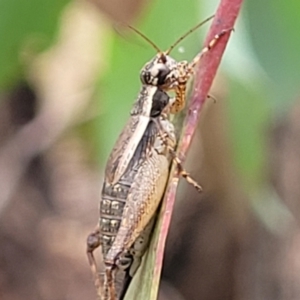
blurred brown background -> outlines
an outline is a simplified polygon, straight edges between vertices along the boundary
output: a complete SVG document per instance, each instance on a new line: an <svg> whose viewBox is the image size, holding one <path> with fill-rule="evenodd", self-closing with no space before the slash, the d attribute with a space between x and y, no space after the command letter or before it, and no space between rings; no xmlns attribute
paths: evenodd
<svg viewBox="0 0 300 300"><path fill-rule="evenodd" d="M154 54L152 48L119 24L132 24L143 31L161 47L167 47L188 29L215 11L219 1L176 0L146 1L135 0L45 1L32 0L25 2L20 0L12 2L0 1L0 90L0 300L38 300L97 299L85 253L85 241L88 234L96 226L103 167L109 151L125 121L139 87L139 70ZM184 182L180 186L166 252L160 295L160 299L221 300L285 300L300 299L300 242L299 238L300 194L300 118L298 56L300 46L296 38L300 24L297 14L299 3L295 0L284 3L273 1L272 5L255 0L246 2L211 93L218 101L208 100L185 167L205 188L201 196ZM180 59L191 59L199 50L203 39L196 33L181 45L185 51L174 51L174 56Z"/></svg>

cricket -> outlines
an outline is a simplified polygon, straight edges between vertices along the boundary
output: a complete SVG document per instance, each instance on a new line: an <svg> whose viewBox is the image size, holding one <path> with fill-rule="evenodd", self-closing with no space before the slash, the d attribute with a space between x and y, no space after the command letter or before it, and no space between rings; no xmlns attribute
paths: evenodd
<svg viewBox="0 0 300 300"><path fill-rule="evenodd" d="M147 249L155 220L156 213L165 191L172 161L178 166L178 173L199 191L203 190L201 186L191 178L185 170L176 154L177 141L174 125L170 120L170 116L178 113L185 107L187 83L193 74L195 67L205 53L211 49L222 36L231 30L224 30L214 37L191 62L183 61L178 62L169 56L170 52L187 36L215 16L211 16L191 29L177 40L167 51L161 51L154 43L138 30L130 26L129 27L149 43L157 52L156 56L143 67L140 73L142 86L137 98L132 107L128 121L118 138L109 157L106 165L100 203L100 215L97 229L87 237L87 255L94 278L98 296L100 300L123 300L131 280L136 272ZM100 275L93 252L97 247L101 247L104 270ZM174 97L168 96L170 91L174 91Z"/></svg>

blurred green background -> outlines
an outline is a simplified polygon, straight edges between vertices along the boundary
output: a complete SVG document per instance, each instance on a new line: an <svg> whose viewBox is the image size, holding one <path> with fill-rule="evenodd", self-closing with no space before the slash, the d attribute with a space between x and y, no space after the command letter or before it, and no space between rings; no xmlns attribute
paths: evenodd
<svg viewBox="0 0 300 300"><path fill-rule="evenodd" d="M140 89L139 71L155 54L155 50L138 36L120 24L132 24L150 38L162 49L166 49L190 28L215 12L219 1L201 0L112 1L0 0L0 199L1 246L0 251L0 299L94 299L94 292L84 252L84 238L97 222L99 193L106 159L119 133L128 117L131 106ZM208 101L187 165L203 185L204 193L200 197L182 185L171 231L161 294L162 299L200 299L197 295L203 295L203 299L300 299L298 266L299 240L298 219L300 215L300 119L298 87L300 76L299 1L272 1L246 0L224 55L212 93L217 99L216 104ZM171 54L177 60L190 60L200 51L209 23L184 40Z"/></svg>

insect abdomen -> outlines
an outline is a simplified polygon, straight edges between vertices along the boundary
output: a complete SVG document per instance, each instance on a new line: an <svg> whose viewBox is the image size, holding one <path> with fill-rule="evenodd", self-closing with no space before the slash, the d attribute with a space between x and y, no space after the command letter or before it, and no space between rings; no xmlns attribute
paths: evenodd
<svg viewBox="0 0 300 300"><path fill-rule="evenodd" d="M128 193L136 174L137 171L134 167L133 169L125 173L122 179L116 184L112 185L108 183L104 183L102 193L100 204L100 232L101 240L102 252L105 256L109 250L113 243L118 232L120 225L125 204L128 197Z"/></svg>

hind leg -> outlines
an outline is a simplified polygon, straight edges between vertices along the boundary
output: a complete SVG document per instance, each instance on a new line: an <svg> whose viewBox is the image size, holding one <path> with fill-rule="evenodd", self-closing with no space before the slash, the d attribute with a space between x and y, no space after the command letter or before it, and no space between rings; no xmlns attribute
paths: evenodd
<svg viewBox="0 0 300 300"><path fill-rule="evenodd" d="M100 277L99 274L96 262L94 255L94 250L98 248L100 245L100 234L98 226L88 237L87 240L87 255L91 270L94 278L94 282L99 298L102 299L102 282Z"/></svg>

